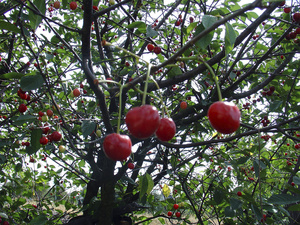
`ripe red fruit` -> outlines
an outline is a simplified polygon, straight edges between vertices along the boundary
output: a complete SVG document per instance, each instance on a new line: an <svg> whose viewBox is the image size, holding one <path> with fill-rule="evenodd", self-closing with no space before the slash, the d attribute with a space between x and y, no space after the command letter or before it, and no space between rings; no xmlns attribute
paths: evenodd
<svg viewBox="0 0 300 225"><path fill-rule="evenodd" d="M2 61L2 57L0 55L0 63Z"/></svg>
<svg viewBox="0 0 300 225"><path fill-rule="evenodd" d="M295 149L300 149L300 143L296 144L295 147L294 145Z"/></svg>
<svg viewBox="0 0 300 225"><path fill-rule="evenodd" d="M279 6L281 6L281 7L285 5L285 1L282 1Z"/></svg>
<svg viewBox="0 0 300 225"><path fill-rule="evenodd" d="M38 114L41 118L44 114L42 111L39 111Z"/></svg>
<svg viewBox="0 0 300 225"><path fill-rule="evenodd" d="M295 183L293 182L290 183L292 184L290 185L295 186Z"/></svg>
<svg viewBox="0 0 300 225"><path fill-rule="evenodd" d="M209 107L208 112L208 117L211 124L214 129L223 134L230 134L234 132L239 128L240 124L240 115L241 117L240 111L236 105L226 102L219 101L214 103Z"/></svg>
<svg viewBox="0 0 300 225"><path fill-rule="evenodd" d="M70 8L71 10L75 10L77 7L77 3L74 1L73 0L70 4Z"/></svg>
<svg viewBox="0 0 300 225"><path fill-rule="evenodd" d="M51 135L51 139L50 137L51 141L53 141L57 142L61 140L62 136L58 131L54 131Z"/></svg>
<svg viewBox="0 0 300 225"><path fill-rule="evenodd" d="M181 213L180 212L176 212L175 215L178 219L181 215Z"/></svg>
<svg viewBox="0 0 300 225"><path fill-rule="evenodd" d="M156 54L160 54L161 52L161 48L159 46L155 46L153 50L154 53Z"/></svg>
<svg viewBox="0 0 300 225"><path fill-rule="evenodd" d="M189 18L191 24L192 23L194 22L194 18L192 17Z"/></svg>
<svg viewBox="0 0 300 225"><path fill-rule="evenodd" d="M122 161L126 160L129 155L130 157L131 152L131 148L132 144L130 139L129 136L125 135L121 135L116 133L113 133L106 136L103 143L103 147L105 155L110 159L116 161Z"/></svg>
<svg viewBox="0 0 300 225"><path fill-rule="evenodd" d="M157 138L162 141L167 141L171 140L174 136L176 132L176 126L174 122L171 118L162 118L160 121L159 127L158 128L155 134L156 134Z"/></svg>
<svg viewBox="0 0 300 225"><path fill-rule="evenodd" d="M181 22L181 20L177 20L175 23L175 26L180 26Z"/></svg>
<svg viewBox="0 0 300 225"><path fill-rule="evenodd" d="M178 204L174 204L173 207L176 211L179 207L179 205Z"/></svg>
<svg viewBox="0 0 300 225"><path fill-rule="evenodd" d="M129 62L125 62L125 66L128 67L130 66L130 63Z"/></svg>
<svg viewBox="0 0 300 225"><path fill-rule="evenodd" d="M59 9L60 7L60 2L59 1L55 1L53 4L54 8Z"/></svg>
<svg viewBox="0 0 300 225"><path fill-rule="evenodd" d="M185 109L187 108L187 102L183 101L180 103L180 108L184 110Z"/></svg>
<svg viewBox="0 0 300 225"><path fill-rule="evenodd" d="M167 215L170 217L174 214L170 211L168 211Z"/></svg>
<svg viewBox="0 0 300 225"><path fill-rule="evenodd" d="M134 169L135 167L134 163L130 163L132 162L128 163L128 168L130 169Z"/></svg>
<svg viewBox="0 0 300 225"><path fill-rule="evenodd" d="M154 45L152 44L148 44L147 47L148 51L152 52L154 49Z"/></svg>
<svg viewBox="0 0 300 225"><path fill-rule="evenodd" d="M291 32L289 35L290 39L295 39L297 35L295 32Z"/></svg>
<svg viewBox="0 0 300 225"><path fill-rule="evenodd" d="M295 32L298 36L300 33L300 27L296 29ZM300 13L299 14L300 16Z"/></svg>
<svg viewBox="0 0 300 225"><path fill-rule="evenodd" d="M94 5L93 4L93 9L96 11L98 11L98 7Z"/></svg>
<svg viewBox="0 0 300 225"><path fill-rule="evenodd" d="M80 93L79 88L78 90L77 88L73 90L73 94L75 98L76 97L80 96Z"/></svg>
<svg viewBox="0 0 300 225"><path fill-rule="evenodd" d="M237 194L238 196L242 196L242 195L241 191L238 191Z"/></svg>
<svg viewBox="0 0 300 225"><path fill-rule="evenodd" d="M46 113L49 117L53 116L53 111L50 109L49 108L46 112Z"/></svg>
<svg viewBox="0 0 300 225"><path fill-rule="evenodd" d="M18 109L20 113L22 113L26 112L27 108L27 106L26 105L22 103L23 104L20 104Z"/></svg>
<svg viewBox="0 0 300 225"><path fill-rule="evenodd" d="M290 13L291 12L291 8L287 7L285 8L284 9L285 14L286 13Z"/></svg>
<svg viewBox="0 0 300 225"><path fill-rule="evenodd" d="M160 117L156 107L149 105L141 105L143 106L133 108L128 111L126 116L125 121L126 124L128 129L133 136L137 138L144 139L148 138L153 135L158 128L159 126L160 121Z"/></svg>
<svg viewBox="0 0 300 225"><path fill-rule="evenodd" d="M3 224L4 225L9 225L9 222L8 221L4 221Z"/></svg>
<svg viewBox="0 0 300 225"><path fill-rule="evenodd" d="M40 144L45 145L49 142L48 141L47 137L43 136L40 138Z"/></svg>
<svg viewBox="0 0 300 225"><path fill-rule="evenodd" d="M300 21L300 13L294 13L293 17L294 21L299 23Z"/></svg>

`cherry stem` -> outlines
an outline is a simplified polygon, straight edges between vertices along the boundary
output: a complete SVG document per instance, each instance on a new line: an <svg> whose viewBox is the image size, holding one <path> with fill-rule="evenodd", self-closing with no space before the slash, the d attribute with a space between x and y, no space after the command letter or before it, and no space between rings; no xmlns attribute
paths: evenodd
<svg viewBox="0 0 300 225"><path fill-rule="evenodd" d="M159 98L158 98L160 101L163 107L162 112L162 118L164 118L164 113L166 112L169 119L170 117L170 116L167 109L166 105L164 104L162 96L160 92L158 92ZM156 86L159 91L160 89L160 88L157 82L152 77L151 81L152 80Z"/></svg>
<svg viewBox="0 0 300 225"><path fill-rule="evenodd" d="M150 74L151 70L151 66L153 66L149 63L147 63L147 72L145 84L143 95L142 101L142 105L145 105L146 101L147 92L149 79Z"/></svg>
<svg viewBox="0 0 300 225"><path fill-rule="evenodd" d="M203 57L199 56L198 59L207 67L211 74L216 85L218 97L219 101L223 101L221 92L217 76L215 74L211 66L206 63L202 58Z"/></svg>
<svg viewBox="0 0 300 225"><path fill-rule="evenodd" d="M120 87L119 100L119 111L118 116L117 129L116 133L119 134L120 132L121 115L122 111L122 95L123 87L125 86L121 85Z"/></svg>

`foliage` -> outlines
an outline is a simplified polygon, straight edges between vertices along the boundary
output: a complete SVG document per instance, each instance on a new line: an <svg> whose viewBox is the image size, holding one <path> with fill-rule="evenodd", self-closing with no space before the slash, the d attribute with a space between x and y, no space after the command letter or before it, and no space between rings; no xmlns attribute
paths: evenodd
<svg viewBox="0 0 300 225"><path fill-rule="evenodd" d="M1 87L0 114L0 207L1 217L13 224L62 224L82 213L91 216L98 224L107 225L126 215L137 224L148 224L156 217L163 224L167 221L180 224L242 224L273 224L278 221L282 224L299 224L300 181L299 170L300 125L299 54L299 21L292 19L299 9L299 1L292 1L290 14L283 11L286 6L280 0L268 3L257 0L245 5L240 1L151 1L129 0L117 1L85 0L77 2L78 6L74 11L69 8L70 1L61 0L59 9L54 8L54 1L27 0L0 1L0 83ZM106 157L101 146L107 134L114 132L130 135L125 124L125 114L133 107L139 106L144 102L156 107L162 116L171 116L177 127L176 136L169 142L159 141L155 136L142 140L131 137L133 152L127 162L114 162ZM224 101L234 102L241 110L241 126L234 134L224 135L218 133L210 126L207 116L208 107L219 98L212 73L216 73ZM147 51L147 44L161 47L161 54ZM18 109L21 103L26 104L27 110L21 114ZM45 145L40 143L41 136L47 137L50 141ZM76 87L81 91L80 96L74 98L73 91ZM52 134L55 130L62 134L56 141ZM183 100L189 105L185 110L179 107ZM47 110L52 110L54 115L43 117ZM143 91L146 85L148 94L143 101ZM134 163L134 169L127 168L130 162ZM178 210L172 209L175 203L179 204ZM174 212L171 217L167 216L168 211ZM180 217L174 215L179 211Z"/></svg>

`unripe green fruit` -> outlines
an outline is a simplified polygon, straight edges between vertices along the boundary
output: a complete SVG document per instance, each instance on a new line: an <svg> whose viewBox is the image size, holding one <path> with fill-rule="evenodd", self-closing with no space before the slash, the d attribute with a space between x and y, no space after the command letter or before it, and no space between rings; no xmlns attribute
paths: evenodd
<svg viewBox="0 0 300 225"><path fill-rule="evenodd" d="M42 118L42 122L47 122L48 120L48 116L47 115L43 115Z"/></svg>
<svg viewBox="0 0 300 225"><path fill-rule="evenodd" d="M112 5L110 6L115 5L115 0L109 0L109 5Z"/></svg>
<svg viewBox="0 0 300 225"><path fill-rule="evenodd" d="M102 133L101 130L96 130L96 133L97 137L101 137Z"/></svg>
<svg viewBox="0 0 300 225"><path fill-rule="evenodd" d="M59 152L64 153L65 151L65 147L62 145L60 145L59 148Z"/></svg>

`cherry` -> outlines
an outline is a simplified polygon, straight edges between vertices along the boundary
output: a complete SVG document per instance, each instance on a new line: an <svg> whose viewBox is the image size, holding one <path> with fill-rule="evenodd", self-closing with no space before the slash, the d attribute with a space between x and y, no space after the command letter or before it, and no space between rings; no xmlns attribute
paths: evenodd
<svg viewBox="0 0 300 225"><path fill-rule="evenodd" d="M80 93L79 88L78 90L77 88L73 90L73 94L75 98L76 97L80 96Z"/></svg>
<svg viewBox="0 0 300 225"><path fill-rule="evenodd" d="M70 4L70 8L71 10L75 10L77 7L77 3L74 1L73 0Z"/></svg>
<svg viewBox="0 0 300 225"><path fill-rule="evenodd" d="M81 82L80 87L80 88L84 88L84 86Z"/></svg>
<svg viewBox="0 0 300 225"><path fill-rule="evenodd" d="M170 211L168 211L167 215L170 217L174 214Z"/></svg>
<svg viewBox="0 0 300 225"><path fill-rule="evenodd" d="M287 7L285 8L284 9L285 14L286 13L290 13L291 12L291 8Z"/></svg>
<svg viewBox="0 0 300 225"><path fill-rule="evenodd" d="M180 108L184 110L185 109L187 108L187 102L183 101L180 103Z"/></svg>
<svg viewBox="0 0 300 225"><path fill-rule="evenodd" d="M93 8L95 11L98 11L98 7L94 5Z"/></svg>
<svg viewBox="0 0 300 225"><path fill-rule="evenodd" d="M154 49L154 45L152 44L148 44L147 47L148 51L152 52Z"/></svg>
<svg viewBox="0 0 300 225"><path fill-rule="evenodd" d="M159 54L161 53L161 48L159 46L155 46L153 50L154 53L158 55Z"/></svg>
<svg viewBox="0 0 300 225"><path fill-rule="evenodd" d="M131 152L131 148L132 144L130 139L129 136L125 135L121 135L116 133L113 133L106 136L103 143L103 147L105 155L110 159L116 161L122 161L126 160L129 155L130 157Z"/></svg>
<svg viewBox="0 0 300 225"><path fill-rule="evenodd" d="M237 194L238 196L242 196L242 192L240 191L238 191Z"/></svg>
<svg viewBox="0 0 300 225"><path fill-rule="evenodd" d="M294 21L299 23L300 21L300 13L294 13L293 17Z"/></svg>
<svg viewBox="0 0 300 225"><path fill-rule="evenodd" d="M42 111L39 111L38 114L41 118L44 114Z"/></svg>
<svg viewBox="0 0 300 225"><path fill-rule="evenodd" d="M297 35L300 34L300 27L296 29L295 32ZM300 12L299 15L300 17ZM299 20L300 20L300 19L299 18Z"/></svg>
<svg viewBox="0 0 300 225"><path fill-rule="evenodd" d="M4 225L9 225L9 222L8 221L4 221L3 224Z"/></svg>
<svg viewBox="0 0 300 225"><path fill-rule="evenodd" d="M59 1L55 1L53 4L54 8L59 9L60 7L60 2Z"/></svg>
<svg viewBox="0 0 300 225"><path fill-rule="evenodd" d="M176 126L174 122L171 118L162 118L160 121L159 127L158 128L155 134L156 134L157 138L162 141L170 141L174 136L176 132Z"/></svg>
<svg viewBox="0 0 300 225"><path fill-rule="evenodd" d="M51 140L57 142L61 140L62 136L58 131L54 131L51 135Z"/></svg>
<svg viewBox="0 0 300 225"><path fill-rule="evenodd" d="M27 106L26 105L22 103L23 104L20 104L18 109L20 113L22 113L26 112L27 108Z"/></svg>
<svg viewBox="0 0 300 225"><path fill-rule="evenodd" d="M178 204L174 204L173 207L176 211L179 207L179 205Z"/></svg>
<svg viewBox="0 0 300 225"><path fill-rule="evenodd" d="M148 138L153 135L158 128L159 126L160 121L160 117L156 107L149 105L143 105L139 107L135 107L129 110L126 115L125 122L126 124L128 129L133 136L137 138L144 139Z"/></svg>
<svg viewBox="0 0 300 225"><path fill-rule="evenodd" d="M46 112L47 116L52 117L53 115L53 111L50 109L49 108Z"/></svg>
<svg viewBox="0 0 300 225"><path fill-rule="evenodd" d="M214 103L209 107L208 112L208 118L213 128L217 130L219 132L223 134L230 134L234 132L239 128L240 124L240 115L241 117L240 111L236 105L226 102L219 101Z"/></svg>
<svg viewBox="0 0 300 225"><path fill-rule="evenodd" d="M45 145L49 142L48 141L47 137L43 136L40 138L40 144Z"/></svg>
<svg viewBox="0 0 300 225"><path fill-rule="evenodd" d="M135 167L134 163L130 162L131 163L127 163L129 164L127 165L129 169L134 169Z"/></svg>
<svg viewBox="0 0 300 225"><path fill-rule="evenodd" d="M129 62L125 62L125 66L128 67L130 66L130 63Z"/></svg>
<svg viewBox="0 0 300 225"><path fill-rule="evenodd" d="M194 18L192 17L189 18L191 24L192 23L194 22Z"/></svg>
<svg viewBox="0 0 300 225"><path fill-rule="evenodd" d="M180 212L176 212L175 215L178 219L181 215L181 213Z"/></svg>
<svg viewBox="0 0 300 225"><path fill-rule="evenodd" d="M293 182L290 183L292 184L290 185L295 186L295 183Z"/></svg>

